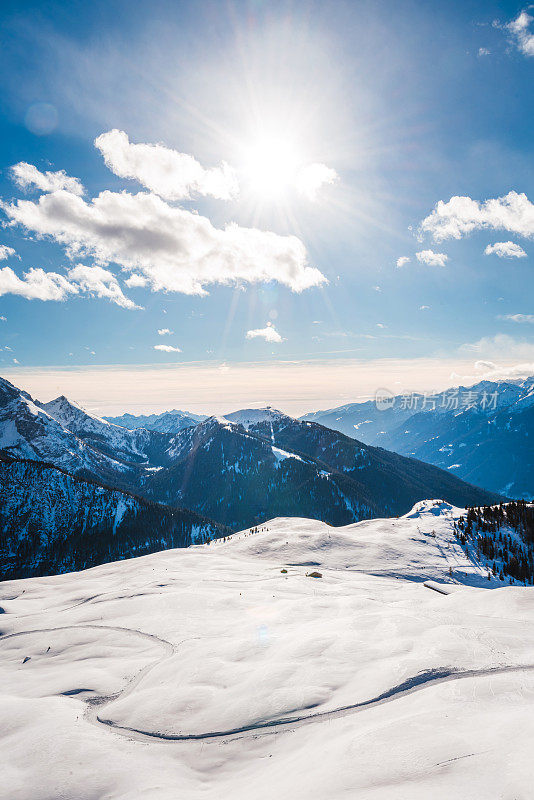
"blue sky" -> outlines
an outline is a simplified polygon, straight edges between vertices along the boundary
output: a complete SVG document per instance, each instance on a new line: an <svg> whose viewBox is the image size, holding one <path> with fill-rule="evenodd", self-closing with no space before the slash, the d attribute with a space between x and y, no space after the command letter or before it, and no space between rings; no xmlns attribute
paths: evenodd
<svg viewBox="0 0 534 800"><path fill-rule="evenodd" d="M3 206L0 245L12 249L0 263L0 367L9 378L42 396L65 392L99 410L158 410L177 404L201 411L268 402L295 411L345 402L382 385L431 389L488 373L534 371L532 264L534 227L533 99L534 27L527 7L516 3L448 2L185 2L3 3L1 13L0 190ZM115 129L123 134L103 138L99 149L93 140ZM431 213L439 201L445 204L439 218ZM138 394L148 380L151 392Z"/></svg>

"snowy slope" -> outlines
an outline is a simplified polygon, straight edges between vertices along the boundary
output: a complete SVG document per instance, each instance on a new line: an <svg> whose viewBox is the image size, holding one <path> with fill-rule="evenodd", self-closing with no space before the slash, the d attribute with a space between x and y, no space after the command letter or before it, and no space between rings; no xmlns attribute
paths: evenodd
<svg viewBox="0 0 534 800"><path fill-rule="evenodd" d="M487 562L467 557L455 536L453 524L465 511L442 501L421 501L404 517L368 520L335 529L317 520L280 518L267 523L269 531L260 535L235 534L230 541L237 551L262 558L276 558L286 564L317 569L354 570L370 574L415 580L433 580L487 587ZM490 586L501 586L499 579L491 579Z"/></svg>
<svg viewBox="0 0 534 800"><path fill-rule="evenodd" d="M534 591L516 587L490 589L482 567L469 563L451 536L451 525L459 510L437 502L426 502L401 519L377 520L337 529L305 520L273 520L257 533L244 532L210 545L164 552L71 575L11 582L0 586L2 645L0 652L1 715L0 742L5 764L0 796L6 800L48 800L55 797L172 800L258 798L395 800L529 798L534 774L530 750L534 729ZM449 596L427 589L423 580L444 581ZM322 578L307 577L310 570L320 570Z"/></svg>

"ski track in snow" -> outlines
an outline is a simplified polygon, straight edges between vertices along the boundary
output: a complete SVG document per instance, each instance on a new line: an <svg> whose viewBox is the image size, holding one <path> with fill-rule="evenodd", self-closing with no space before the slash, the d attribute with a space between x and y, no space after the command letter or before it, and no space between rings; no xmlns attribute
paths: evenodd
<svg viewBox="0 0 534 800"><path fill-rule="evenodd" d="M164 661L176 653L180 645L197 637L188 637L175 645L160 637L135 629L117 626L89 624L26 630L0 637L2 641L36 633L47 633L64 630L96 629L131 634L163 646L166 651L164 656L148 664L129 680L125 688L113 695L82 698L87 704L86 719L93 724L105 726L122 735L139 740L170 742L202 741L231 738L248 734L256 735L263 733L292 731L304 725L331 720L379 706L433 686L452 681L492 676L508 673L534 671L534 664L510 665L480 669L456 670L450 667L429 670L415 675L372 698L327 711L263 721L224 730L199 733L174 734L145 730L119 725L112 720L103 718L96 712L109 703L124 698L132 693L145 676ZM77 696L88 690L82 688L65 692L63 696Z"/></svg>
<svg viewBox="0 0 534 800"><path fill-rule="evenodd" d="M200 741L235 737L244 734L257 734L261 732L277 732L290 731L307 724L328 721L365 710L396 700L413 693L446 682L470 678L485 677L514 672L534 671L534 665L511 665L500 667L457 671L453 669L431 670L414 676L373 698L328 711L294 717L264 721L223 731L211 731L198 734L168 734L121 726L112 721L96 716L98 722L126 735L133 734L138 738L149 740L171 741L175 742ZM135 680L135 685L149 670L158 665L159 660L141 673ZM121 694L116 699L125 695Z"/></svg>

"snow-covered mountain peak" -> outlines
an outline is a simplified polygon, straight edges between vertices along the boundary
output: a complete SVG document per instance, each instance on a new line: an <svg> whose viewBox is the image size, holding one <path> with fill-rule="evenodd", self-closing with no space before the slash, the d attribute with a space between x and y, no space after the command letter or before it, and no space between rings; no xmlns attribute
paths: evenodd
<svg viewBox="0 0 534 800"><path fill-rule="evenodd" d="M239 424L248 429L251 425L255 425L263 423L275 422L279 422L284 419L293 420L294 418L277 410L269 407L257 409L242 409L225 415L225 419L235 424Z"/></svg>
<svg viewBox="0 0 534 800"><path fill-rule="evenodd" d="M4 405L13 400L21 398L21 397L31 401L32 399L28 393L20 389L4 378L0 377L0 405Z"/></svg>
<svg viewBox="0 0 534 800"><path fill-rule="evenodd" d="M225 417L221 415L212 415L200 423L199 424L199 429L206 428L211 426L216 425L231 429L232 425L231 421Z"/></svg>
<svg viewBox="0 0 534 800"><path fill-rule="evenodd" d="M87 411L80 405L74 401L69 400L66 396L62 395L46 403L39 403L40 407L45 410L48 414L62 424L69 428L73 422L86 425L95 422L99 425L108 427L111 425L107 421Z"/></svg>
<svg viewBox="0 0 534 800"><path fill-rule="evenodd" d="M173 434L184 428L192 426L205 419L205 416L174 409L160 414L138 415L127 413L117 416L107 416L103 418L109 422L125 428L129 430L135 430L141 428L167 434Z"/></svg>
<svg viewBox="0 0 534 800"><path fill-rule="evenodd" d="M215 414L208 417L197 424L200 430L204 427L215 425L221 426L229 430L231 429L237 431L237 426L249 430L250 428L264 424L275 423L285 420L296 421L291 417L289 417L281 412L268 408L263 409L246 409L223 415Z"/></svg>
<svg viewBox="0 0 534 800"><path fill-rule="evenodd" d="M0 394L17 394L21 391L18 389L6 379L0 376Z"/></svg>
<svg viewBox="0 0 534 800"><path fill-rule="evenodd" d="M62 396L46 403L35 400L26 392L20 390L5 380L0 380L0 448L17 458L28 458L47 462L73 473L80 472L103 481L107 485L117 485L129 489L137 488L144 469L153 466L159 466L167 460L164 452L170 438L154 432L145 430L130 431L106 421L86 411L79 405Z"/></svg>
<svg viewBox="0 0 534 800"><path fill-rule="evenodd" d="M428 499L416 503L408 514L404 515L407 519L418 518L429 514L434 516L449 515L455 510L455 507L443 500L439 499Z"/></svg>

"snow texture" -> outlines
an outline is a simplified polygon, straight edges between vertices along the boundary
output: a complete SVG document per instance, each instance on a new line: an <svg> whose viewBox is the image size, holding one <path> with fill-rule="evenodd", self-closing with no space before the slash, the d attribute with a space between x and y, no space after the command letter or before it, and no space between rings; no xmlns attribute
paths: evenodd
<svg viewBox="0 0 534 800"><path fill-rule="evenodd" d="M2 780L0 796L6 800L47 800L51 798L176 800L258 798L395 800L529 798L534 776L531 747L534 730L534 591L487 580L486 566L469 560L453 534L453 522L462 512L441 501L423 501L402 518L368 520L339 529L308 519L277 519L224 540L97 567L85 572L1 584L0 656Z"/></svg>

